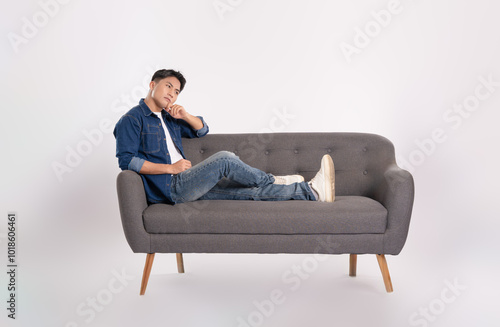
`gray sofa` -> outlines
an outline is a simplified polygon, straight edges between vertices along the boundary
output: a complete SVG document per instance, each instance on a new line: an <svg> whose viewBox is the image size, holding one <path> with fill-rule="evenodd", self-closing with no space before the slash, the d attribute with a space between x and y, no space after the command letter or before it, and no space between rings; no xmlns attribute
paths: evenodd
<svg viewBox="0 0 500 327"><path fill-rule="evenodd" d="M197 139L184 139L183 145L186 156L194 165L215 153L224 150L233 152L250 165L276 175L302 174L306 181L311 179L320 167L320 159L325 154L330 154L335 162L336 198L332 204L309 201L261 202L257 201L196 201L177 205L159 204L148 205L142 181L139 175L132 171L122 171L117 177L117 190L122 223L126 238L134 253L147 253L140 294L145 292L155 253L177 253L178 272L184 272L183 253L293 253L350 254L350 275L355 277L357 254L376 254L387 292L393 291L385 255L398 255L406 242L414 198L414 183L410 173L398 167L395 161L394 145L388 140L378 135L362 133L270 133L266 134L216 134Z"/></svg>

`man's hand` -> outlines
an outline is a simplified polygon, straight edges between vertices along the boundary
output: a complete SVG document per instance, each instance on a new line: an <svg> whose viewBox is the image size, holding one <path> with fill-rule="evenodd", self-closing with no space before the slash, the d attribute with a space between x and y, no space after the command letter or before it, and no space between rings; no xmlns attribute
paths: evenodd
<svg viewBox="0 0 500 327"><path fill-rule="evenodd" d="M198 130L202 128L203 128L203 123L199 118L188 113L182 106L174 104L165 110L174 118L177 119L181 119L187 122L193 129Z"/></svg>
<svg viewBox="0 0 500 327"><path fill-rule="evenodd" d="M188 114L186 110L182 106L175 104L167 108L167 112L174 118L178 119L182 119L185 120L188 116Z"/></svg>
<svg viewBox="0 0 500 327"><path fill-rule="evenodd" d="M176 162L176 163L169 165L169 172L167 173L173 174L177 174L182 172L192 167L190 160L182 159Z"/></svg>
<svg viewBox="0 0 500 327"><path fill-rule="evenodd" d="M141 168L140 173L143 174L154 174L152 175L161 174L177 174L191 168L191 162L185 159L182 159L177 162L173 164L163 164L153 163L146 160Z"/></svg>

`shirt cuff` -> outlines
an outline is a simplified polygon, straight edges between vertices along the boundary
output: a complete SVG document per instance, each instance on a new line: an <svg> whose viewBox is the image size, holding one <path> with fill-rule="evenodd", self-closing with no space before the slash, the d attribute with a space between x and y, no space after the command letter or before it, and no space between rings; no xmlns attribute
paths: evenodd
<svg viewBox="0 0 500 327"><path fill-rule="evenodd" d="M128 166L128 169L136 172L139 173L145 161L145 159L142 159L137 157L133 157Z"/></svg>
<svg viewBox="0 0 500 327"><path fill-rule="evenodd" d="M198 116L202 122L203 123L203 127L201 129L197 130L196 131L196 135L199 137L201 137L207 134L209 129L208 130L208 125L207 125L202 117Z"/></svg>

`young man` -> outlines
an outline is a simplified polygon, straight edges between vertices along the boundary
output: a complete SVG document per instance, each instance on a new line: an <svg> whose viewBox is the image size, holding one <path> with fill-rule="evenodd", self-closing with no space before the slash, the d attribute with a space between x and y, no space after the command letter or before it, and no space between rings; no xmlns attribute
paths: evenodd
<svg viewBox="0 0 500 327"><path fill-rule="evenodd" d="M185 86L186 80L180 72L162 69L153 75L146 98L140 100L139 104L123 115L116 125L114 131L117 147L116 154L121 170L133 170L141 175L149 203L167 203L172 204L193 201L199 199L225 199L278 201L283 200L309 200L327 202L334 202L334 168L332 158L326 154L322 159L320 170L310 182L306 183L301 175L274 176L245 164L233 152L221 151L192 167L190 161L184 157L181 138L202 137L208 133L209 128L201 116L194 116L187 112L182 106L175 104L178 96Z"/></svg>

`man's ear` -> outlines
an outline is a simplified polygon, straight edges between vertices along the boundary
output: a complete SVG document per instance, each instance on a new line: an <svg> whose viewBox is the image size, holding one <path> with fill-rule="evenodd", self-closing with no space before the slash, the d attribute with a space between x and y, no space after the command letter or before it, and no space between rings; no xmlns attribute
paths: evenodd
<svg viewBox="0 0 500 327"><path fill-rule="evenodd" d="M149 84L150 91L151 90L153 90L155 86L156 83L153 81L152 80Z"/></svg>

